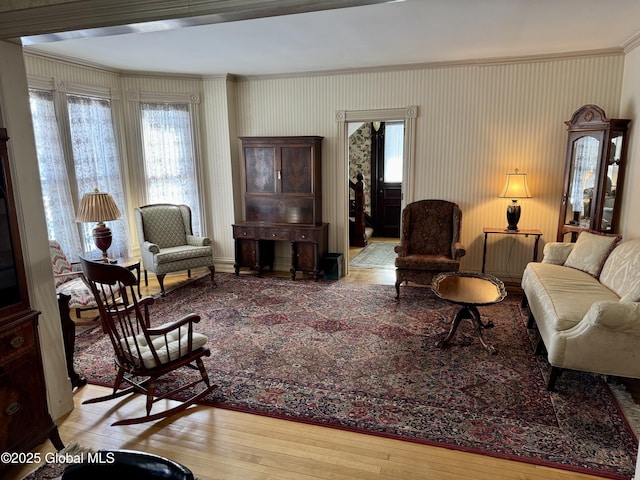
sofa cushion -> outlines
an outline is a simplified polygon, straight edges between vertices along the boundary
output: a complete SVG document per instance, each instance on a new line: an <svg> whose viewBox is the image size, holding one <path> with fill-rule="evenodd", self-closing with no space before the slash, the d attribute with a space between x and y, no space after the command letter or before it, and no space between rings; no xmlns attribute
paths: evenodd
<svg viewBox="0 0 640 480"><path fill-rule="evenodd" d="M573 268L586 272L596 278L600 275L602 268L607 258L621 238L619 235L615 235L603 234L598 232L582 231L579 236L564 265Z"/></svg>
<svg viewBox="0 0 640 480"><path fill-rule="evenodd" d="M620 296L620 301L625 302L636 302L640 301L640 266L640 240L630 240L618 244L607 259L602 269L600 276L600 281L606 286Z"/></svg>
<svg viewBox="0 0 640 480"><path fill-rule="evenodd" d="M544 313L543 317L549 331L562 331L571 328L580 322L588 311L593 303L601 300L618 301L619 297L612 291L603 285L591 275L576 269L558 265L531 262L527 265L523 279L522 286L530 302L539 302L539 307ZM538 311L536 319L540 316Z"/></svg>

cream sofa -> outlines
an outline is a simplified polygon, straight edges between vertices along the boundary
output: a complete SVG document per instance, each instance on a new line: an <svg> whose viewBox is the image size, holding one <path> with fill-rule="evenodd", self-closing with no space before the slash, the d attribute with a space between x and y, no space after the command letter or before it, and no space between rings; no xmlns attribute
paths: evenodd
<svg viewBox="0 0 640 480"><path fill-rule="evenodd" d="M640 239L618 243L619 237L582 232L576 243L547 243L544 249L544 258L541 263L528 263L523 275L522 286L524 292L523 305L528 306L530 313L529 326L537 325L543 345L539 344L538 353L545 347L552 369L547 388L553 390L557 379L563 369L570 369L624 377L640 378L640 284Z"/></svg>

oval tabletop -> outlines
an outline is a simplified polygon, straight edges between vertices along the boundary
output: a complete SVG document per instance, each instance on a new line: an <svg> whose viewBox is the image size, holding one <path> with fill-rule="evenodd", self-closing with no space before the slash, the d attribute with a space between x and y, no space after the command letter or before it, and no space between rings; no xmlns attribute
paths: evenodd
<svg viewBox="0 0 640 480"><path fill-rule="evenodd" d="M491 275L487 274L481 274L470 272L445 272L437 275L432 282L432 288L435 294L441 298L458 304L479 306L497 303L503 300L507 294L503 282Z"/></svg>

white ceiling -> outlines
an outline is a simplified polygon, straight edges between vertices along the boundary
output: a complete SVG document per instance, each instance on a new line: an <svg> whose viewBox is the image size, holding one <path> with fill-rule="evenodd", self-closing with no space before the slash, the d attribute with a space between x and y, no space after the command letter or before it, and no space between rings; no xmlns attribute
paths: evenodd
<svg viewBox="0 0 640 480"><path fill-rule="evenodd" d="M538 55L549 55L606 49L621 49L636 42L640 33L640 0L406 0L398 2L338 9L137 33L88 37L26 46L26 50L68 57L121 70L195 74L204 75L233 74L250 76L323 71Z"/></svg>

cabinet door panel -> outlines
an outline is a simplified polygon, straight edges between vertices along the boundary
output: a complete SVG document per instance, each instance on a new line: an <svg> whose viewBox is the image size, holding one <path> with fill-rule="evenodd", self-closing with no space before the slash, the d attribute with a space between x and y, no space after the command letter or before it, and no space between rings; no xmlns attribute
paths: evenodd
<svg viewBox="0 0 640 480"><path fill-rule="evenodd" d="M38 373L39 363L37 352L33 350L13 361L7 363L0 367L0 414L3 418L0 428L0 450L5 451L16 445L24 444L26 440L37 436L38 432L42 431L50 422L47 417L45 407L42 403L41 395L33 393L43 391L43 386L40 382Z"/></svg>
<svg viewBox="0 0 640 480"><path fill-rule="evenodd" d="M312 165L313 153L309 147L290 147L286 146L281 148L281 169L282 193L289 193L293 194L300 193L313 193L312 185L313 179Z"/></svg>
<svg viewBox="0 0 640 480"><path fill-rule="evenodd" d="M244 151L245 157L246 193L276 193L276 180L274 176L275 162L275 149L272 147L246 147Z"/></svg>

